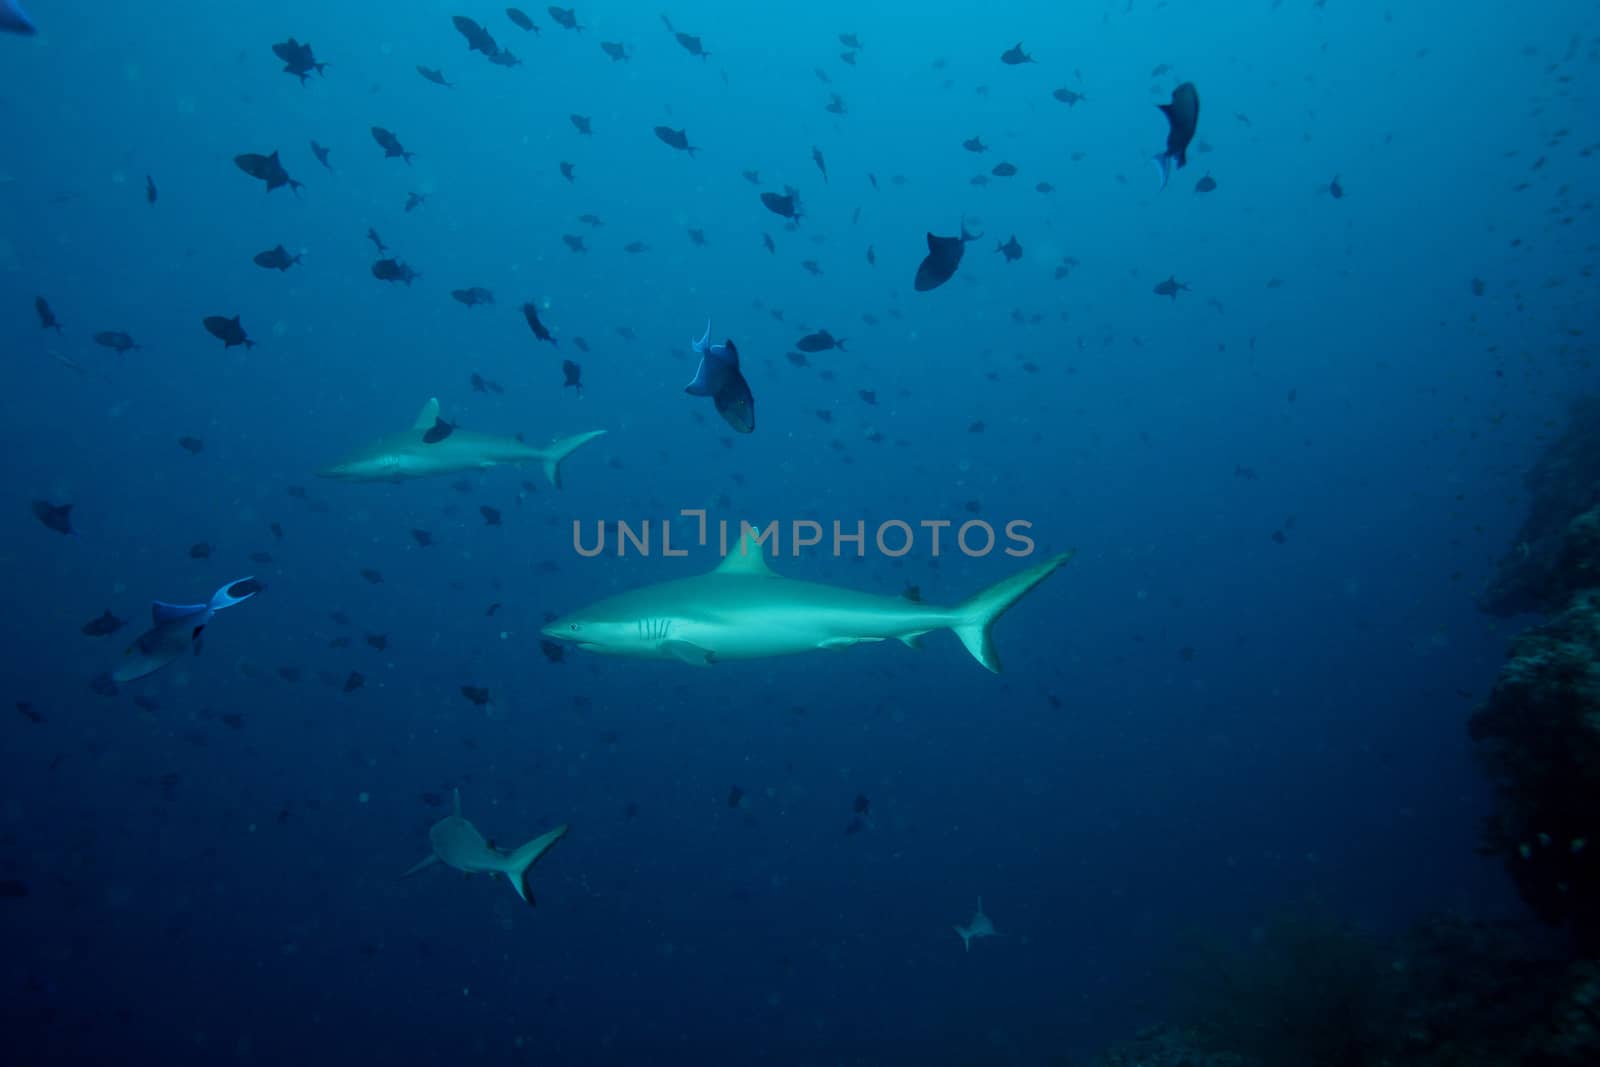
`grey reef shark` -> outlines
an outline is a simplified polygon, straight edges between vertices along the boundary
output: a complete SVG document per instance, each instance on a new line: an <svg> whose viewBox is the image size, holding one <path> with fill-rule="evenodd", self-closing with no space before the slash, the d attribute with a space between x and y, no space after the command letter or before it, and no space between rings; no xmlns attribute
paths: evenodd
<svg viewBox="0 0 1600 1067"><path fill-rule="evenodd" d="M533 905L535 901L529 880L529 872L533 865L567 833L568 825L562 824L509 853L502 852L485 839L472 823L462 817L459 790L454 790L451 814L435 823L428 832L433 852L404 873L409 875L438 863L466 873L487 873L503 875L526 904Z"/></svg>
<svg viewBox="0 0 1600 1067"><path fill-rule="evenodd" d="M438 399L429 399L409 429L381 437L317 473L322 477L353 482L399 481L478 470L532 461L539 462L552 485L561 487L561 463L581 446L607 432L601 429L558 439L543 448L531 446L516 438L464 430L440 418Z"/></svg>

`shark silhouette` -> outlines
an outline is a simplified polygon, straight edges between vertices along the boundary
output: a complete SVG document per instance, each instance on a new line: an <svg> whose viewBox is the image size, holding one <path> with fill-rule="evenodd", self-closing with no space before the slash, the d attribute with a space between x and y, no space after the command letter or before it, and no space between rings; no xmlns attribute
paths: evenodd
<svg viewBox="0 0 1600 1067"><path fill-rule="evenodd" d="M997 674L1002 668L990 634L995 622L1027 593L1070 559L1072 552L1056 555L993 585L951 608L784 578L773 572L747 536L711 573L653 585L611 597L546 625L540 633L591 651L634 658L675 659L698 666L729 660L754 659L896 639L912 647L930 630L951 629L982 666Z"/></svg>
<svg viewBox="0 0 1600 1067"><path fill-rule="evenodd" d="M525 902L533 906L535 900L528 879L529 869L567 833L568 825L562 824L508 854L495 849L471 823L462 817L459 789L453 791L451 814L435 823L428 832L433 852L404 873L408 876L438 862L466 873L492 873L504 875Z"/></svg>
<svg viewBox="0 0 1600 1067"><path fill-rule="evenodd" d="M965 927L958 925L954 926L955 932L962 938L965 950L970 951L970 940L988 937L997 936L997 932L988 916L984 913L981 895L978 899L978 909Z"/></svg>
<svg viewBox="0 0 1600 1067"><path fill-rule="evenodd" d="M557 488L561 487L561 462L577 449L607 431L592 431L556 440L544 448L532 447L515 438L462 430L440 420L438 399L429 399L409 429L381 437L319 473L322 477L355 482L396 481L491 468L500 465L539 461L548 479Z"/></svg>

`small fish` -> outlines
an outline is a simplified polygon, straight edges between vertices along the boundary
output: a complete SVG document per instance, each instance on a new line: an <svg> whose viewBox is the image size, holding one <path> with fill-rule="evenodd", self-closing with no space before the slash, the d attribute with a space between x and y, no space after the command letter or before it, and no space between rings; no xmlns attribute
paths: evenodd
<svg viewBox="0 0 1600 1067"><path fill-rule="evenodd" d="M755 170L741 170L741 176L751 184L760 185L760 180L759 171Z"/></svg>
<svg viewBox="0 0 1600 1067"><path fill-rule="evenodd" d="M140 350L141 346L137 344L130 334L122 331L103 331L95 334L93 338L95 342L105 347L110 348L119 354L124 354L131 350Z"/></svg>
<svg viewBox="0 0 1600 1067"><path fill-rule="evenodd" d="M1052 94L1053 98L1060 102L1067 104L1070 107L1075 106L1076 103L1086 99L1083 94L1068 88L1057 88Z"/></svg>
<svg viewBox="0 0 1600 1067"><path fill-rule="evenodd" d="M1194 189L1197 194L1202 194L1214 191L1217 187L1217 183L1209 173L1196 182Z"/></svg>
<svg viewBox="0 0 1600 1067"><path fill-rule="evenodd" d="M1016 175L1017 171L1017 167L1009 162L1001 162L992 168L991 173L998 177L1010 177Z"/></svg>
<svg viewBox="0 0 1600 1067"><path fill-rule="evenodd" d="M1023 250L1013 234L1007 242L997 244L996 251L1003 254L1007 262L1013 262L1022 258Z"/></svg>
<svg viewBox="0 0 1600 1067"><path fill-rule="evenodd" d="M727 806L730 808L737 808L741 806L745 793L743 789L736 785L731 787L727 800Z"/></svg>
<svg viewBox="0 0 1600 1067"><path fill-rule="evenodd" d="M800 266L813 276L821 276L823 272L819 264L814 260L803 260Z"/></svg>
<svg viewBox="0 0 1600 1067"><path fill-rule="evenodd" d="M823 176L825 183L828 182L828 176L826 164L820 149L814 146L811 153L814 162Z"/></svg>
<svg viewBox="0 0 1600 1067"><path fill-rule="evenodd" d="M869 265L875 266L876 262L875 248L870 244L866 252L866 259Z"/></svg>
<svg viewBox="0 0 1600 1067"><path fill-rule="evenodd" d="M240 316L236 315L231 318L220 316L209 316L203 319L204 328L215 337L223 341L225 349L242 345L248 349L255 347L256 343L248 338L241 324Z"/></svg>
<svg viewBox="0 0 1600 1067"><path fill-rule="evenodd" d="M509 20L515 25L526 32L542 33L539 28L526 13L515 7L508 7L505 12Z"/></svg>
<svg viewBox="0 0 1600 1067"><path fill-rule="evenodd" d="M1174 301L1180 291L1186 291L1190 288L1187 284L1179 282L1174 277L1170 276L1167 280L1158 283L1153 289L1154 294L1169 297Z"/></svg>
<svg viewBox="0 0 1600 1067"><path fill-rule="evenodd" d="M389 643L387 635L381 634L367 634L364 641L371 647L380 652L387 650Z"/></svg>
<svg viewBox="0 0 1600 1067"><path fill-rule="evenodd" d="M689 228L687 234L692 244L699 247L703 247L707 245L707 241L703 229Z"/></svg>
<svg viewBox="0 0 1600 1067"><path fill-rule="evenodd" d="M574 171L574 165L569 162L562 161L559 165L560 173L570 182L575 182Z"/></svg>
<svg viewBox="0 0 1600 1067"><path fill-rule="evenodd" d="M830 93L830 102L825 106L825 110L834 115L845 115L848 111L845 103L840 95L836 93Z"/></svg>
<svg viewBox="0 0 1600 1067"><path fill-rule="evenodd" d="M213 546L208 543L201 542L191 545L188 551L189 558L197 560L204 560L210 558L213 552Z"/></svg>
<svg viewBox="0 0 1600 1067"><path fill-rule="evenodd" d="M451 294L454 299L469 308L480 305L492 305L496 302L493 293L485 287L474 287L453 290Z"/></svg>
<svg viewBox="0 0 1600 1067"><path fill-rule="evenodd" d="M374 568L362 568L359 573L370 584L381 584L384 580L382 573Z"/></svg>
<svg viewBox="0 0 1600 1067"><path fill-rule="evenodd" d="M877 401L876 393L871 390L864 390L858 390L858 395L861 400L869 405L876 405Z"/></svg>
<svg viewBox="0 0 1600 1067"><path fill-rule="evenodd" d="M191 436L185 436L179 438L178 442L182 448L192 455L200 454L204 447L204 443L201 439Z"/></svg>
<svg viewBox="0 0 1600 1067"><path fill-rule="evenodd" d="M540 649L550 663L560 663L564 661L564 645L548 639L541 639Z"/></svg>
<svg viewBox="0 0 1600 1067"><path fill-rule="evenodd" d="M983 144L980 136L975 136L962 142L963 146L967 151L975 153L982 153L989 150L987 146Z"/></svg>
<svg viewBox="0 0 1600 1067"><path fill-rule="evenodd" d="M305 84L310 73L314 71L323 77L327 64L315 60L312 48L309 43L301 44L292 37L285 42L278 43L271 46L273 53L285 63L283 72L299 77L301 84Z"/></svg>
<svg viewBox="0 0 1600 1067"><path fill-rule="evenodd" d="M1198 123L1199 105L1197 90L1192 82L1185 82L1174 88L1170 103L1157 105L1168 121L1169 129L1165 150L1154 157L1161 174L1161 188L1165 188L1174 165L1180 168L1186 164L1187 150L1194 137Z"/></svg>
<svg viewBox="0 0 1600 1067"><path fill-rule="evenodd" d="M1053 192L1055 187L1050 182L1041 182L1036 184L1035 188L1037 192L1047 195Z"/></svg>
<svg viewBox="0 0 1600 1067"><path fill-rule="evenodd" d="M575 362L570 360L563 360L562 369L564 377L563 388L572 387L576 389L579 397L582 396L581 366Z"/></svg>
<svg viewBox="0 0 1600 1067"><path fill-rule="evenodd" d="M490 692L487 688L468 685L464 685L459 688L463 696L474 705L481 707L491 702Z"/></svg>
<svg viewBox="0 0 1600 1067"><path fill-rule="evenodd" d="M631 60L631 57L622 43L616 42L601 42L600 47L614 62Z"/></svg>
<svg viewBox="0 0 1600 1067"><path fill-rule="evenodd" d="M398 259L386 258L375 261L371 268L372 275L377 279L392 282L403 282L409 287L412 281L422 276Z"/></svg>
<svg viewBox="0 0 1600 1067"><path fill-rule="evenodd" d="M674 31L675 40L691 55L706 60L711 54L705 51L701 40L698 36Z"/></svg>
<svg viewBox="0 0 1600 1067"><path fill-rule="evenodd" d="M579 216L578 221L596 228L602 227L604 223L600 217L591 213L587 213Z"/></svg>
<svg viewBox="0 0 1600 1067"><path fill-rule="evenodd" d="M345 681L342 688L342 693L349 694L361 688L365 685L364 677L360 672L352 671L348 676Z"/></svg>
<svg viewBox="0 0 1600 1067"><path fill-rule="evenodd" d="M453 84L447 81L441 70L417 65L416 70L425 80L446 88L454 88Z"/></svg>
<svg viewBox="0 0 1600 1067"><path fill-rule="evenodd" d="M562 240L572 252L580 254L588 252L584 240L581 235L574 235L568 234L562 236Z"/></svg>
<svg viewBox="0 0 1600 1067"><path fill-rule="evenodd" d="M1331 196L1336 199L1342 199L1344 195L1344 189L1339 177L1335 176L1330 183L1328 187L1328 191Z"/></svg>
<svg viewBox="0 0 1600 1067"><path fill-rule="evenodd" d="M841 351L845 351L844 340L835 338L826 330L822 330L807 335L799 340L795 347L802 352L811 353L816 353L836 348Z"/></svg>
<svg viewBox="0 0 1600 1067"><path fill-rule="evenodd" d="M107 609L102 615L86 623L80 628L82 633L87 636L98 637L108 636L115 633L125 625L127 620L120 619Z"/></svg>
<svg viewBox="0 0 1600 1067"><path fill-rule="evenodd" d="M156 185L151 176L147 174L146 179L146 197L147 203L153 205L157 203L159 195Z"/></svg>
<svg viewBox="0 0 1600 1067"><path fill-rule="evenodd" d="M409 192L404 208L405 213L410 213L416 208L424 204L428 200L428 195L412 191L414 192Z"/></svg>
<svg viewBox="0 0 1600 1067"><path fill-rule="evenodd" d="M434 425L423 433L422 439L425 444L436 444L445 440L454 432L456 426L436 416Z"/></svg>
<svg viewBox="0 0 1600 1067"><path fill-rule="evenodd" d="M590 117L574 113L569 116L570 120L579 133L583 135L592 135L592 127Z"/></svg>
<svg viewBox="0 0 1600 1067"><path fill-rule="evenodd" d="M428 547L434 545L434 536L428 531L414 528L410 532L415 543L420 547Z"/></svg>
<svg viewBox="0 0 1600 1067"><path fill-rule="evenodd" d="M689 145L685 129L675 130L666 126L656 126L653 131L660 141L677 150L687 152L692 158L700 147Z"/></svg>
<svg viewBox="0 0 1600 1067"><path fill-rule="evenodd" d="M926 233L928 252L917 268L914 280L915 291L930 291L946 283L956 272L963 256L965 243L981 238L982 234L972 234L967 231L963 220L959 237L939 237L930 232Z"/></svg>
<svg viewBox="0 0 1600 1067"><path fill-rule="evenodd" d="M770 211L784 218L797 222L802 216L799 194L792 186L786 186L783 194L764 192L760 194L761 203Z"/></svg>
<svg viewBox="0 0 1600 1067"><path fill-rule="evenodd" d="M501 526L501 511L487 505L480 505L479 510L487 525L492 526Z"/></svg>
<svg viewBox="0 0 1600 1067"><path fill-rule="evenodd" d="M257 254L252 258L255 264L266 269L274 269L284 272L288 271L292 266L301 263L302 256L298 254L291 256L281 243L274 248Z"/></svg>
<svg viewBox="0 0 1600 1067"><path fill-rule="evenodd" d="M862 47L857 35L854 33L840 33L837 40L843 45L848 48L859 51Z"/></svg>
<svg viewBox="0 0 1600 1067"><path fill-rule="evenodd" d="M644 242L640 241L633 241L623 247L623 251L630 254L640 254L648 251L650 246Z"/></svg>
<svg viewBox="0 0 1600 1067"><path fill-rule="evenodd" d="M38 296L35 301L35 308L42 329L53 329L60 333L64 332L62 325L44 297Z"/></svg>
<svg viewBox="0 0 1600 1067"><path fill-rule="evenodd" d="M1000 58L1002 63L1009 65L1018 65L1035 62L1032 56L1023 51L1022 42L1019 41L1015 46L1003 52Z"/></svg>
<svg viewBox="0 0 1600 1067"><path fill-rule="evenodd" d="M368 239L374 243L380 256L385 255L390 251L374 228L369 227L367 235Z"/></svg>
<svg viewBox="0 0 1600 1067"><path fill-rule="evenodd" d="M491 63L509 68L520 65L521 61L508 49L502 49L488 57Z"/></svg>
<svg viewBox="0 0 1600 1067"><path fill-rule="evenodd" d="M454 26L466 39L470 51L478 51L492 60L501 50L487 30L470 18L463 16L453 16L452 21Z"/></svg>
<svg viewBox="0 0 1600 1067"><path fill-rule="evenodd" d="M763 232L762 237L763 243L765 247L770 253L775 254L776 250L775 243L769 234Z"/></svg>
<svg viewBox="0 0 1600 1067"><path fill-rule="evenodd" d="M385 151L385 158L392 158L399 157L409 164L414 154L404 149L395 134L384 128L374 126L369 129L375 142Z"/></svg>
<svg viewBox="0 0 1600 1067"><path fill-rule="evenodd" d="M581 33L585 27L579 25L576 14L575 9L551 6L546 9L552 20L562 27Z"/></svg>
<svg viewBox="0 0 1600 1067"><path fill-rule="evenodd" d="M265 156L255 153L246 153L235 156L234 161L239 169L251 177L263 181L267 192L286 185L295 193L304 188L303 184L291 178L280 161L278 151Z"/></svg>
<svg viewBox="0 0 1600 1067"><path fill-rule="evenodd" d="M325 168L331 172L332 168L328 158L329 152L328 148L320 145L316 140L310 140L310 147L314 156Z"/></svg>

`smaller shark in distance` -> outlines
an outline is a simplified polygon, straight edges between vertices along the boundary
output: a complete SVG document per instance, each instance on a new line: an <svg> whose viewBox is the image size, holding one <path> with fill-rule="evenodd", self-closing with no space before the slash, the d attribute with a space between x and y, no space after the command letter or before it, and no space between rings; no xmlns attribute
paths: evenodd
<svg viewBox="0 0 1600 1067"><path fill-rule="evenodd" d="M984 913L981 895L978 899L977 910L966 926L956 925L953 930L962 938L965 949L970 952L970 940L988 937L997 936L997 932L994 927L990 918Z"/></svg>
<svg viewBox="0 0 1600 1067"><path fill-rule="evenodd" d="M318 472L321 477L354 482L397 481L477 470L530 461L540 462L548 479L557 489L561 487L561 462L584 444L607 432L601 429L558 439L542 449L529 445L516 438L461 430L440 418L437 398L428 400L409 429L381 437L333 465Z"/></svg>
<svg viewBox="0 0 1600 1067"><path fill-rule="evenodd" d="M508 854L497 849L483 837L473 824L462 817L459 789L453 791L452 814L436 822L428 832L433 852L404 873L408 876L437 863L468 873L490 873L504 875L524 902L534 906L535 900L528 878L531 867L568 832L568 825L562 824Z"/></svg>
<svg viewBox="0 0 1600 1067"><path fill-rule="evenodd" d="M179 605L160 601L152 602L153 626L127 647L121 661L111 673L112 682L123 683L146 677L170 665L192 649L199 654L201 633L217 612L248 600L260 590L260 585L250 576L229 583L216 591L206 604Z"/></svg>

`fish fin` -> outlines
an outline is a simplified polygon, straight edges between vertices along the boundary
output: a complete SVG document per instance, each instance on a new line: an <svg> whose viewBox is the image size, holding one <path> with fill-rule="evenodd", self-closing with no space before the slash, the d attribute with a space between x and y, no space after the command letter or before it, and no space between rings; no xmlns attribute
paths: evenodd
<svg viewBox="0 0 1600 1067"><path fill-rule="evenodd" d="M970 941L971 933L958 925L953 927L954 930L962 939L965 949L970 952Z"/></svg>
<svg viewBox="0 0 1600 1067"><path fill-rule="evenodd" d="M708 353L703 353L693 378L685 388L687 394L695 396L712 396L717 391L711 381L713 370L709 365L712 358ZM696 341L697 351L703 351Z"/></svg>
<svg viewBox="0 0 1600 1067"><path fill-rule="evenodd" d="M1171 167L1171 157L1167 152L1162 152L1153 157L1153 162L1156 166L1161 178L1160 189L1166 189L1169 180Z"/></svg>
<svg viewBox="0 0 1600 1067"><path fill-rule="evenodd" d="M1164 103L1156 105L1170 121L1173 116L1173 105L1169 103Z"/></svg>
<svg viewBox="0 0 1600 1067"><path fill-rule="evenodd" d="M252 597L260 590L255 587L250 588L241 595L235 592L238 587L246 583L254 582L253 576L248 576L229 583L216 591L210 600L208 607L212 612L239 604Z"/></svg>
<svg viewBox="0 0 1600 1067"><path fill-rule="evenodd" d="M553 441L541 454L544 472L551 484L558 489L562 487L560 466L562 461L587 442L606 433L605 429L578 434Z"/></svg>
<svg viewBox="0 0 1600 1067"><path fill-rule="evenodd" d="M158 626L169 623L175 622L207 612L210 606L204 604L178 605L160 601L152 601L152 614L153 622Z"/></svg>
<svg viewBox="0 0 1600 1067"><path fill-rule="evenodd" d="M920 631L901 635L897 638L908 647L920 650L923 646L921 640L927 631Z"/></svg>
<svg viewBox="0 0 1600 1067"><path fill-rule="evenodd" d="M765 558L764 551L760 544L753 544L748 532L742 531L739 545L730 551L712 572L724 575L741 575L761 577L779 577L770 568Z"/></svg>
<svg viewBox="0 0 1600 1067"><path fill-rule="evenodd" d="M951 627L967 649L986 669L1000 674L1001 664L993 644L991 630L995 622L1033 588L1071 559L1074 553L1070 551L1054 556L1019 573L998 582L964 601L954 609L957 619Z"/></svg>
<svg viewBox="0 0 1600 1067"><path fill-rule="evenodd" d="M669 640L661 643L661 649L679 661L696 666L711 666L715 661L715 653L687 641Z"/></svg>
<svg viewBox="0 0 1600 1067"><path fill-rule="evenodd" d="M414 421L411 428L415 430L427 431L433 428L439 418L439 401L435 398L431 398L425 404Z"/></svg>
<svg viewBox="0 0 1600 1067"><path fill-rule="evenodd" d="M702 337L697 340L691 340L693 350L698 354L704 354L709 346L709 340L711 332L711 323L708 317L706 329Z"/></svg>
<svg viewBox="0 0 1600 1067"><path fill-rule="evenodd" d="M401 877L409 876L416 873L438 862L438 858L436 854L430 854L407 870Z"/></svg>
<svg viewBox="0 0 1600 1067"><path fill-rule="evenodd" d="M505 875L521 898L530 905L536 903L528 881L528 872L537 861L567 833L568 826L563 824L516 849L506 860Z"/></svg>

